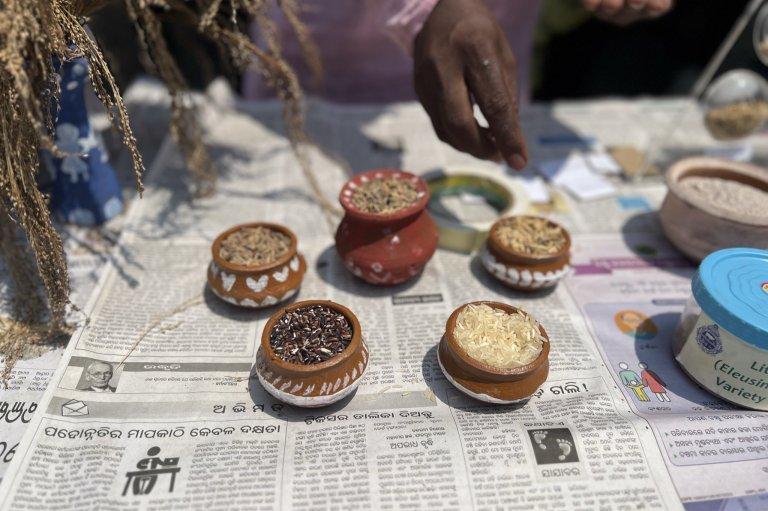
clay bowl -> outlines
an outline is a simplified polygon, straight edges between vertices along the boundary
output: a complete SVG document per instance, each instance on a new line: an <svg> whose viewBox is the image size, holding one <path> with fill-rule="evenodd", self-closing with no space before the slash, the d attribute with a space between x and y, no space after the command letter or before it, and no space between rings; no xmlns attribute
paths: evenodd
<svg viewBox="0 0 768 511"><path fill-rule="evenodd" d="M261 345L257 353L256 368L259 381L266 391L277 399L292 405L311 408L327 406L348 396L358 387L367 368L368 362L368 348L363 338L360 324L356 316L347 308L331 301L310 300L295 303L283 308L270 317L262 333ZM272 349L270 343L270 334L277 321L287 312L314 305L322 305L341 313L346 317L353 331L352 341L346 349L337 355L321 363L308 365L289 363L281 359Z"/></svg>
<svg viewBox="0 0 768 511"><path fill-rule="evenodd" d="M695 261L700 261L710 253L720 249L732 247L742 247L768 249L768 214L758 215L737 214L725 208L720 204L708 202L681 186L681 182L690 177L714 177L736 181L768 192L768 170L749 164L711 158L702 157L681 160L672 166L666 174L668 192L662 204L659 214L660 223L665 234L671 243L684 254Z"/></svg>
<svg viewBox="0 0 768 511"><path fill-rule="evenodd" d="M555 254L543 256L533 256L511 250L501 243L498 233L499 225L506 219L500 219L491 228L488 239L480 254L480 259L483 266L488 272L505 285L513 289L521 291L533 291L547 288L555 285L570 272L570 255L571 239L568 231L557 223L547 220L549 225L561 228L566 240L561 250ZM537 218L524 216L524 218Z"/></svg>
<svg viewBox="0 0 768 511"><path fill-rule="evenodd" d="M417 277L434 254L438 241L438 230L426 207L429 200L429 188L422 178L398 169L374 169L355 176L341 188L339 200L346 213L335 234L335 246L338 254L345 267L357 277L371 284L382 286L396 285ZM410 181L416 188L419 197L414 203L402 209L389 213L370 213L357 208L352 200L355 190L366 183L378 179L394 179Z"/></svg>
<svg viewBox="0 0 768 511"><path fill-rule="evenodd" d="M221 233L212 244L212 260L208 268L207 277L209 287L216 296L229 303L240 306L252 308L262 308L271 306L290 298L298 292L306 269L306 262L302 255L297 252L297 240L294 233L283 225L261 222L255 222L235 226ZM288 236L291 241L290 249L285 255L272 263L259 266L248 266L231 263L223 259L219 254L222 241L231 234L243 228L260 226L278 231Z"/></svg>
<svg viewBox="0 0 768 511"><path fill-rule="evenodd" d="M550 347L549 338L544 328L540 324L540 332L546 340L538 357L528 365L515 368L498 368L488 365L473 358L457 343L453 334L457 318L462 309L469 304L465 304L453 311L446 324L446 331L438 346L438 362L446 378L458 389L468 395L481 401L497 404L511 404L526 401L547 378L549 369L548 358ZM476 305L485 304L495 309L499 309L509 313L519 312L518 308L504 303L489 301L470 302Z"/></svg>

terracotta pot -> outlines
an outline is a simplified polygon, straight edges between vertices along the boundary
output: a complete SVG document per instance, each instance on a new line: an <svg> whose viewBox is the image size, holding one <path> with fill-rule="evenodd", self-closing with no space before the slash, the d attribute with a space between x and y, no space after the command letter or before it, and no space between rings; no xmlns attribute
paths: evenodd
<svg viewBox="0 0 768 511"><path fill-rule="evenodd" d="M438 362L445 376L453 385L466 394L481 401L499 404L509 404L521 402L529 398L547 378L549 369L548 358L550 347L549 338L544 328L540 324L540 332L546 340L538 357L528 365L515 368L499 368L488 365L473 358L457 343L453 334L458 316L462 309L469 304L465 304L455 310L448 319L445 332L439 344L438 353ZM477 301L470 304L478 305L484 304L509 313L519 312L526 314L515 307L504 303L488 301Z"/></svg>
<svg viewBox="0 0 768 511"><path fill-rule="evenodd" d="M256 366L259 381L266 391L276 398L291 405L306 407L322 407L338 401L351 394L360 383L367 368L368 360L368 348L363 338L360 323L354 314L347 308L331 301L309 300L292 304L275 313L268 321L263 331L260 348L257 353ZM345 350L322 363L306 365L288 363L275 354L270 345L270 334L276 322L287 312L314 305L323 305L344 315L348 320L353 332L352 340Z"/></svg>
<svg viewBox="0 0 768 511"><path fill-rule="evenodd" d="M212 244L212 259L207 272L208 284L213 293L223 300L235 305L253 308L262 308L271 306L290 298L298 292L306 269L306 263L302 255L297 252L297 239L293 232L281 225L261 222L236 225L221 233ZM243 228L260 226L278 231L288 236L291 241L289 252L271 264L257 266L248 266L231 263L223 259L219 254L222 241L231 234Z"/></svg>
<svg viewBox="0 0 768 511"><path fill-rule="evenodd" d="M571 240L568 231L557 223L547 220L551 226L560 227L565 236L566 242L560 251L552 255L540 256L533 256L514 251L506 247L499 241L498 228L503 219L499 219L491 228L488 239L480 254L482 264L488 272L508 287L522 291L534 291L554 286L570 272L570 254Z"/></svg>
<svg viewBox="0 0 768 511"><path fill-rule="evenodd" d="M673 165L666 174L668 192L660 208L659 217L662 228L669 241L683 253L695 261L699 261L714 251L731 247L745 247L763 249L768 249L768 215L757 216L739 215L724 209L719 204L706 201L681 186L680 182L689 177L714 177L737 181L768 192L768 170L749 164L703 157L684 159Z"/></svg>
<svg viewBox="0 0 768 511"><path fill-rule="evenodd" d="M424 180L410 173L394 169L379 169L366 172L350 179L341 190L339 200L346 213L336 232L336 249L345 267L359 278L376 285L395 285L408 280L418 275L435 252L438 240L437 227L426 209L429 198L428 186ZM409 179L418 190L419 197L415 204L389 214L380 214L364 212L354 206L351 199L354 189L368 181L383 178Z"/></svg>

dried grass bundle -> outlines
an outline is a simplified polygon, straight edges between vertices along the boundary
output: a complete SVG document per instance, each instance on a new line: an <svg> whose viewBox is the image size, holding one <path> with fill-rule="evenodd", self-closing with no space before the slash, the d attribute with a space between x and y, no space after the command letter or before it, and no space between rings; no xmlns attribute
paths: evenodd
<svg viewBox="0 0 768 511"><path fill-rule="evenodd" d="M87 16L109 0L0 0L0 89L3 95L0 112L0 215L14 220L26 233L38 272L12 272L16 290L33 289L18 279L39 273L47 298L47 307L14 311L34 331L53 331L30 326L48 323L59 329L62 325L69 294L69 280L62 243L52 224L45 197L37 188L36 175L39 169L38 151L47 150L62 156L54 143L52 104L57 104L59 95L56 63L82 56L89 61L91 82L97 96L121 131L123 141L131 153L139 193L143 190L141 177L144 167L120 92L97 43L90 38L84 26ZM208 195L214 191L216 170L202 142L202 133L192 101L186 95L186 83L162 36L158 12L177 14L215 42L241 71L255 66L284 102L284 118L289 138L313 190L326 211L330 205L322 196L300 144L306 140L303 130L302 92L295 74L281 57L274 23L268 16L271 0L124 0L149 60L171 94L171 134L181 148L194 178L196 196ZM275 0L294 30L312 69L321 73L319 56L298 16L298 6L294 0ZM238 24L238 14L246 14L256 21L268 42L268 49L262 50L254 45ZM6 223L0 232L4 259L30 262L13 254L14 225ZM0 322L0 336L7 339L11 326L6 322ZM35 337L29 329L13 338ZM10 352L0 344L0 354Z"/></svg>

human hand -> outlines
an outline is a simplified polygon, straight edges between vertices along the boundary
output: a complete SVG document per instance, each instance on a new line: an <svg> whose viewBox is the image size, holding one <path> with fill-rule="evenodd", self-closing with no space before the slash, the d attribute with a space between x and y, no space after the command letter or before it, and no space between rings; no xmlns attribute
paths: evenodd
<svg viewBox="0 0 768 511"><path fill-rule="evenodd" d="M414 77L416 94L427 112L438 137L455 148L479 158L497 160L503 159L513 168L521 170L527 162L527 148L519 126L515 58L496 20L481 0L439 0L414 42ZM488 128L480 127L473 116L473 97L489 124Z"/></svg>
<svg viewBox="0 0 768 511"><path fill-rule="evenodd" d="M620 24L626 24L643 19L656 17L665 13L671 9L673 0L580 0L581 4L586 10L594 12L600 18Z"/></svg>

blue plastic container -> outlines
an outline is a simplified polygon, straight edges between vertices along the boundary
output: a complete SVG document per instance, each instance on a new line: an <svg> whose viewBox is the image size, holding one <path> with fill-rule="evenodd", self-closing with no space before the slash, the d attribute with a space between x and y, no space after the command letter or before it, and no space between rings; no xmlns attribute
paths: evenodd
<svg viewBox="0 0 768 511"><path fill-rule="evenodd" d="M768 251L748 248L732 248L714 252L704 259L692 281L692 296L683 314L675 348L676 359L690 376L702 386L723 399L745 407L768 411Z"/></svg>

